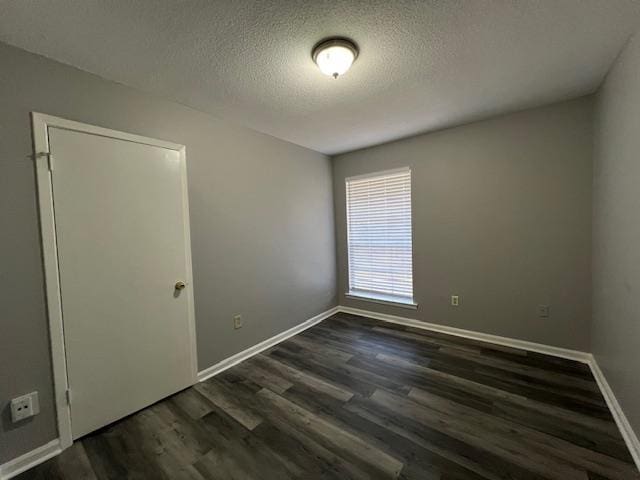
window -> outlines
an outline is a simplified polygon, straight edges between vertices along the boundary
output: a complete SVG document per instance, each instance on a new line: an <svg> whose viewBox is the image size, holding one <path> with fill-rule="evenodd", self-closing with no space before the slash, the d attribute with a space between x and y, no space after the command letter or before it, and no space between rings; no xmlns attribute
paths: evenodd
<svg viewBox="0 0 640 480"><path fill-rule="evenodd" d="M411 172L409 168L402 169L349 178L346 179L347 224L348 240L349 296L368 299L385 303L399 304L416 308L413 299L412 250L411 196Z"/></svg>

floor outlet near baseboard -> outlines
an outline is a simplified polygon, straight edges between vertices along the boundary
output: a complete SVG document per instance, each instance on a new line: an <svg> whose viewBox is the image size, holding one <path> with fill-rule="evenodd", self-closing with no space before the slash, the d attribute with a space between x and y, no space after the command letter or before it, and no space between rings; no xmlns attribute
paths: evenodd
<svg viewBox="0 0 640 480"><path fill-rule="evenodd" d="M240 315L236 315L233 317L234 325L234 329L238 329L242 328L243 324L242 316Z"/></svg>

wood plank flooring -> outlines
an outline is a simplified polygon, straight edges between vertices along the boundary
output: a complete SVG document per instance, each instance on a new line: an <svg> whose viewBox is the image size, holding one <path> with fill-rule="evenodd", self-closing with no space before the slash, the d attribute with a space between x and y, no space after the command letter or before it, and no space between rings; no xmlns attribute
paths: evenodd
<svg viewBox="0 0 640 480"><path fill-rule="evenodd" d="M61 455L17 477L21 479L309 479L470 479L567 480L640 479L638 472L587 365L548 356L339 313L312 328L208 380L79 440Z"/></svg>

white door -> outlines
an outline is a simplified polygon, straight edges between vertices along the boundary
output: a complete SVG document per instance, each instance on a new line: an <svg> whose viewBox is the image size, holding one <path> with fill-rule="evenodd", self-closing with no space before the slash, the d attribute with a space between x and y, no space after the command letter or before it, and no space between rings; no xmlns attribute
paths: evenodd
<svg viewBox="0 0 640 480"><path fill-rule="evenodd" d="M185 160L183 151L117 138L48 126L48 134L52 165L51 177L56 233L63 331L70 399L71 427L74 439L132 413L192 384L195 379L194 342L189 234Z"/></svg>

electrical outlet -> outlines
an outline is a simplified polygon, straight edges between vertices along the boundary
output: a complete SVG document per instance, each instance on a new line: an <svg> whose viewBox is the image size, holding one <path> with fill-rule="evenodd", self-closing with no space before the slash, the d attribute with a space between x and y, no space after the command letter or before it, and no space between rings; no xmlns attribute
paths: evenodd
<svg viewBox="0 0 640 480"><path fill-rule="evenodd" d="M538 305L538 316L541 318L548 318L550 315L550 306L541 304L542 305Z"/></svg>
<svg viewBox="0 0 640 480"><path fill-rule="evenodd" d="M233 318L234 325L234 329L238 329L242 327L243 325L242 315L235 315Z"/></svg>
<svg viewBox="0 0 640 480"><path fill-rule="evenodd" d="M456 307L460 305L460 302L459 295L451 295L451 306L456 306Z"/></svg>
<svg viewBox="0 0 640 480"><path fill-rule="evenodd" d="M38 392L31 392L31 393L12 399L10 404L12 421L14 423L33 416L39 413L39 407Z"/></svg>

